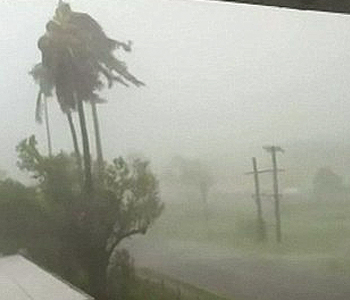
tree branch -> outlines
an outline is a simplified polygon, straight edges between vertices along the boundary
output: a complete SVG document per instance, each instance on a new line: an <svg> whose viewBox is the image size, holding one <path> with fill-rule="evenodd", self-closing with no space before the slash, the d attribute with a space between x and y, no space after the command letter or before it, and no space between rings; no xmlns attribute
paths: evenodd
<svg viewBox="0 0 350 300"><path fill-rule="evenodd" d="M124 239L133 235L138 234L146 234L148 227L149 226L145 226L145 227L134 229L131 230L118 235L119 236L115 236L115 239L113 243L109 248L109 251L107 248L108 255L110 256L113 252L117 245Z"/></svg>

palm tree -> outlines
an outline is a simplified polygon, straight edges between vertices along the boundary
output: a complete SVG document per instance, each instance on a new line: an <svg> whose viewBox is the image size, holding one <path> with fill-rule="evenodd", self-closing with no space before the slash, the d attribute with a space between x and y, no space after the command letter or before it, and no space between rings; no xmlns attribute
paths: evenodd
<svg viewBox="0 0 350 300"><path fill-rule="evenodd" d="M42 124L43 120L42 116L44 112L47 139L48 147L48 153L51 158L52 154L52 149L51 134L49 122L47 98L52 96L53 85L46 71L40 63L33 67L33 68L29 73L38 84L39 84L40 88L37 97L36 105L35 118L37 123Z"/></svg>
<svg viewBox="0 0 350 300"><path fill-rule="evenodd" d="M81 155L79 147L78 140L74 123L72 116L72 114L70 111L66 113L72 137L73 145L78 167L79 177L80 177L82 182L83 182L83 172Z"/></svg>
<svg viewBox="0 0 350 300"><path fill-rule="evenodd" d="M97 160L98 175L97 177L99 182L101 183L103 179L103 170L104 162L102 149L101 138L99 123L97 110L96 103L95 101L91 101L92 114L93 118L94 129L95 137L96 148Z"/></svg>
<svg viewBox="0 0 350 300"><path fill-rule="evenodd" d="M126 86L128 86L125 80L130 82L137 86L145 85L128 71L125 64L114 56L113 52L115 48L121 48L128 52L131 52L131 43L129 40L128 44L108 38L103 31L100 25L92 18L88 14L75 12L71 10L69 5L60 1L55 17L61 21L63 27L70 32L74 31L76 36L85 41L86 47L90 53L95 59L95 66L99 73L103 74L107 80L110 89L115 81ZM102 147L96 103L103 102L99 97L94 97L89 100L92 110L96 146L98 173L98 177L101 181L104 164ZM114 70L118 75L113 74Z"/></svg>
<svg viewBox="0 0 350 300"><path fill-rule="evenodd" d="M57 98L64 112L78 110L83 147L85 182L86 191L92 191L92 182L90 150L84 110L84 102L90 102L93 110L98 159L101 169L103 161L101 142L99 131L97 113L95 105L100 99L97 93L104 85L99 75L104 75L110 88L115 81L126 85L128 81L137 86L144 84L128 71L126 65L114 56L113 51L118 48L123 48L126 52L131 50L130 44L125 44L107 37L98 23L86 13L73 12L68 4L60 1L52 20L47 23L45 35L39 39L38 46L42 53L42 63L49 71L53 79Z"/></svg>
<svg viewBox="0 0 350 300"><path fill-rule="evenodd" d="M51 135L49 124L49 120L47 106L47 98L52 97L54 86L53 80L51 76L46 67L43 66L42 63L37 63L29 73L39 85L39 90L36 104L35 117L36 121L40 124L42 123L42 115L44 112L46 126L49 156L52 156ZM75 126L72 118L72 114L70 110L65 111L69 125L72 137L74 149L75 154L80 175L82 177L82 167L81 156L79 148L77 136Z"/></svg>

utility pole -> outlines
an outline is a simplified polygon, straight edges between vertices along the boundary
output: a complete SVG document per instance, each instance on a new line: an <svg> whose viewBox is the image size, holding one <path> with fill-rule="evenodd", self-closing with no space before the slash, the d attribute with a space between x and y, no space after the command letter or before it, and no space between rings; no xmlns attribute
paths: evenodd
<svg viewBox="0 0 350 300"><path fill-rule="evenodd" d="M264 149L268 152L271 153L272 158L273 170L273 188L275 204L276 229L276 238L278 243L282 243L281 219L280 214L280 203L278 185L278 174L277 163L276 152L280 152L284 153L284 151L281 147L277 146L264 146L263 149Z"/></svg>
<svg viewBox="0 0 350 300"><path fill-rule="evenodd" d="M259 175L257 166L257 162L255 157L252 158L254 176L255 190L255 200L257 205L258 223L258 228L259 240L261 241L265 241L267 236L266 235L266 229L262 214L262 209L260 193Z"/></svg>
<svg viewBox="0 0 350 300"><path fill-rule="evenodd" d="M266 225L263 217L261 200L260 185L259 178L259 174L268 173L272 173L274 169L270 169L258 170L258 165L255 157L252 158L253 166L253 172L248 172L244 174L249 175L254 175L254 179L255 193L254 198L256 203L258 216L258 233L259 241L263 241L267 240ZM276 170L279 172L285 171L283 170Z"/></svg>

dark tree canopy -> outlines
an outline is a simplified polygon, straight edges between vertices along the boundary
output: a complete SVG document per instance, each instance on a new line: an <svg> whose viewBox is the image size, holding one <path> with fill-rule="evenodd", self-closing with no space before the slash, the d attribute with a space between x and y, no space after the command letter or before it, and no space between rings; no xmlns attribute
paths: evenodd
<svg viewBox="0 0 350 300"><path fill-rule="evenodd" d="M318 169L318 170L315 175L313 182L314 192L317 196L322 198L337 194L344 191L344 189L343 180L341 176L337 174L329 167L325 167Z"/></svg>
<svg viewBox="0 0 350 300"><path fill-rule="evenodd" d="M158 181L150 169L148 162L140 159L125 160L121 157L114 160L112 164L107 165L104 172L105 184L100 186L95 192L94 201L87 201L81 187L74 156L61 152L50 157L42 155L38 149L35 137L31 136L19 143L17 147L18 157L18 165L21 170L28 172L37 183L31 188L27 188L19 183L6 180L0 182L0 218L4 213L7 217L1 218L0 242L5 239L11 243L0 243L0 252L9 252L24 248L39 261L68 280L94 295L101 295L105 287L103 278L106 274L108 264L110 257L117 253L116 248L122 240L136 234L145 234L162 212L163 208L159 195ZM12 247L1 249L1 245L8 244ZM16 219L15 215L22 215L22 219ZM41 243L36 242L39 235ZM80 278L84 274L84 281Z"/></svg>
<svg viewBox="0 0 350 300"><path fill-rule="evenodd" d="M114 247L125 237L138 233L145 234L147 230L159 216L163 208L159 195L158 181L150 170L149 162L135 158L129 162L120 157L113 160L113 164L107 165L105 172L105 185L97 192L97 199L93 203L85 202L84 205L93 206L89 211L100 211L98 223L106 225L106 234L110 237L108 248ZM73 155L67 155L63 151L52 157L42 156L37 148L37 143L34 136L19 143L17 147L19 168L30 173L32 177L38 181L38 191L46 201L58 203L67 212L75 206L79 208L83 204L78 200L81 193L77 168ZM118 241L111 243L114 238ZM107 248L107 240L105 240L105 244Z"/></svg>
<svg viewBox="0 0 350 300"><path fill-rule="evenodd" d="M36 182L29 203L40 207L40 217L36 218L43 229L39 234L45 240L36 247L29 242L26 248L45 265L66 279L76 284L98 299L107 299L106 274L109 259L117 253L116 248L122 240L136 234L145 234L162 212L163 206L160 200L158 182L151 170L148 162L140 159L126 160L117 157L110 165L103 159L96 103L103 102L99 95L99 91L106 86L111 87L115 83L138 86L145 85L129 72L125 64L115 56L117 50L131 51L131 42L125 43L107 37L102 28L89 14L72 11L69 4L60 0L52 18L46 25L46 33L38 39L37 43L42 55L41 62L35 65L30 73L40 88L37 99L36 118L39 123L42 119L42 106L44 107L48 139L50 141L46 98L55 95L62 110L67 116L72 136L75 155L62 152L53 155L49 142L49 156L41 155L34 136L24 140L17 146L19 168L29 173ZM92 167L88 129L84 110L85 102L89 102L92 108L97 154L97 173ZM81 158L72 112L77 110L79 119L83 156ZM0 211L2 203L0 198Z"/></svg>
<svg viewBox="0 0 350 300"><path fill-rule="evenodd" d="M101 101L97 93L104 85L101 79L101 75L106 78L108 86L111 87L114 82L118 82L126 85L129 82L137 86L143 85L143 83L130 73L125 64L114 55L113 51L119 48L123 48L126 52L131 50L131 44L127 44L108 38L103 31L101 27L92 17L85 13L81 13L72 11L69 4L62 1L60 1L53 18L46 24L46 32L38 41L38 46L42 54L42 66L47 69L52 78L56 91L57 98L63 111L75 109L77 101Z"/></svg>
<svg viewBox="0 0 350 300"><path fill-rule="evenodd" d="M136 86L145 85L128 71L126 64L115 56L115 52L119 49L126 51L131 51L131 42L125 43L107 37L99 23L87 14L73 11L68 3L59 1L53 17L46 25L46 33L40 37L37 44L42 54L41 62L34 67L31 74L40 87L37 99L36 120L41 123L42 101L42 96L49 97L54 91L62 111L66 113L70 127L77 160L81 167L81 171L84 175L83 182L86 194L93 197L95 183L92 178L92 169L89 137L83 102L89 102L92 107L96 143L97 161L99 172L97 183L101 181L103 170L103 154L97 114L96 104L106 100L100 98L99 91L107 85L110 89L115 82L126 86L130 83ZM80 152L77 141L75 129L70 112L78 110L81 134L83 157L83 164L81 163ZM51 144L49 137L49 131L47 128L49 149Z"/></svg>

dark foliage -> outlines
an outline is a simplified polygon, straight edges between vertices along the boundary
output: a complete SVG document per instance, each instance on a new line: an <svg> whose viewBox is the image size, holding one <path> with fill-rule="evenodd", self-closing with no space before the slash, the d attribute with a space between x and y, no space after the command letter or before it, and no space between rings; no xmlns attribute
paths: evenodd
<svg viewBox="0 0 350 300"><path fill-rule="evenodd" d="M129 72L124 62L118 59L113 53L117 48L121 48L127 51L131 51L131 43L127 44L108 38L100 26L92 17L85 13L71 11L70 4L60 1L53 18L46 24L46 32L38 41L38 46L42 54L41 68L44 69L38 75L48 76L56 91L56 95L63 111L75 110L77 107L77 101L102 101L97 93L104 85L101 76L105 78L109 87L115 82L120 83L125 85L129 82L137 86L144 84Z"/></svg>
<svg viewBox="0 0 350 300"><path fill-rule="evenodd" d="M333 197L345 192L345 188L343 184L343 180L342 177L335 173L330 167L319 168L315 176L313 182L314 193L317 198L320 199L326 198Z"/></svg>
<svg viewBox="0 0 350 300"><path fill-rule="evenodd" d="M105 184L96 191L94 198L87 200L81 188L77 167L74 157L63 152L51 157L44 156L38 151L35 136L24 140L17 146L18 158L18 167L30 173L37 183L34 187L28 188L17 182L7 180L0 182L0 211L1 221L0 252L12 253L17 251L21 248L26 248L28 254L37 261L88 292L102 299L106 298L107 268L109 262L124 261L120 257L123 253L117 251L117 247L122 240L136 234L145 234L149 228L162 212L163 206L160 201L158 190L158 182L150 170L148 162L136 159L128 162L122 158L115 159L112 164L106 167L105 176Z"/></svg>

